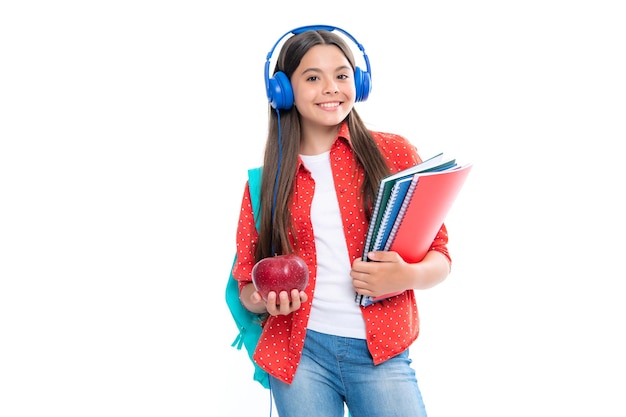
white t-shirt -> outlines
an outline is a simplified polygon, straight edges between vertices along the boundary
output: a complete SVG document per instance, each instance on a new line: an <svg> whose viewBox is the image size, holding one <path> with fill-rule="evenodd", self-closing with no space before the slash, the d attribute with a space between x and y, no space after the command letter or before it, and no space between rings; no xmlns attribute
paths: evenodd
<svg viewBox="0 0 626 417"><path fill-rule="evenodd" d="M330 151L314 156L300 155L307 169L311 171L315 184L315 190L312 202L311 215L317 255L317 272L315 289L309 321L308 328L323 333L341 336L365 339L366 335L364 320L359 306L355 301L355 293L350 275L351 264L345 241L344 232L330 164Z"/></svg>

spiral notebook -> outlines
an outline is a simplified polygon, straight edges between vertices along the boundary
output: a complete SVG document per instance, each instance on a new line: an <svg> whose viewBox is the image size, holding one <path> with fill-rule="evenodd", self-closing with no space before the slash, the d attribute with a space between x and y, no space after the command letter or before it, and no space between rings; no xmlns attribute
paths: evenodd
<svg viewBox="0 0 626 417"><path fill-rule="evenodd" d="M472 164L459 165L452 159L424 170L409 169L409 175L394 175L395 180L381 182L379 192L382 196L380 201L377 200L373 213L381 210L379 206L385 206L379 220L370 222L363 259L367 261L367 252L374 250L389 250L398 252L406 262L413 263L421 261L428 251L472 168ZM394 293L374 298L357 294L356 302L365 306L398 294ZM391 189L384 198L385 192L380 189L387 186ZM400 190L407 187L403 196L399 198ZM392 198L395 185L398 185L396 195Z"/></svg>
<svg viewBox="0 0 626 417"><path fill-rule="evenodd" d="M393 183L393 186L381 219L374 243L370 250L373 251L384 250L393 228L394 222L403 205L405 198L413 180L413 177L405 177L399 179Z"/></svg>

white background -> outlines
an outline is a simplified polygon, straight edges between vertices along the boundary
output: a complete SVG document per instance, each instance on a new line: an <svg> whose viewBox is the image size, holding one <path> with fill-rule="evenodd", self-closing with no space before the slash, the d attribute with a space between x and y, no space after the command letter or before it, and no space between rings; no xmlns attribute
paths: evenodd
<svg viewBox="0 0 626 417"><path fill-rule="evenodd" d="M345 28L364 45L372 64L373 90L368 101L356 106L371 128L403 134L417 145L424 158L442 150L475 166L448 219L454 266L450 278L438 287L417 293L423 330L411 353L430 416L625 416L624 355L624 178L622 148L626 137L625 16L617 1L535 1L341 2L225 2L128 0L99 2L61 1L7 1L0 8L0 416L269 416L269 394L255 382L245 353L229 346L237 334L224 301L224 286L234 253L236 222L247 168L260 164L266 131L267 105L262 78L267 52L282 34L302 24L328 24Z"/></svg>

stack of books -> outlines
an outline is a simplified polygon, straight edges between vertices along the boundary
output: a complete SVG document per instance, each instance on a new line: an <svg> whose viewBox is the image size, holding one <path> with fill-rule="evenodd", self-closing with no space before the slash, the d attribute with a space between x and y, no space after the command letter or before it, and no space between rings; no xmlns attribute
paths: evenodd
<svg viewBox="0 0 626 417"><path fill-rule="evenodd" d="M421 261L429 250L450 209L472 168L472 164L458 164L455 159L444 158L444 154L440 153L414 166L384 178L379 185L377 197L372 213L372 217L367 234L365 247L362 259L368 261L367 254L372 251L396 251L406 262L413 263ZM356 302L365 306L398 294L394 293L376 297L364 296L357 293Z"/></svg>

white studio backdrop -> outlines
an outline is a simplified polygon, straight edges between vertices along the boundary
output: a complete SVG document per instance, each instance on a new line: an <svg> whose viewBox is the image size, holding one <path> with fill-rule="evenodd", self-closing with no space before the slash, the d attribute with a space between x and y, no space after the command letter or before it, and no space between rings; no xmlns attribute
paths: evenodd
<svg viewBox="0 0 626 417"><path fill-rule="evenodd" d="M122 2L4 2L0 12L0 416L269 416L270 395L253 381L245 353L230 347L236 333L224 301L224 285L234 252L236 223L247 168L261 164L268 108L262 79L266 55L281 34L300 25L327 24L345 28L363 44L372 64L373 90L368 100L356 106L371 128L403 134L417 145L424 158L442 150L476 166L447 219L454 263L450 279L434 289L417 292L423 330L411 353L430 416L624 416L624 351L621 253L624 248L623 189L618 148L626 137L624 14L616 2L535 1L519 3L489 1L420 3L390 2L367 6L353 1L294 6L291 2L212 4L197 1L153 2L131 0Z"/></svg>

